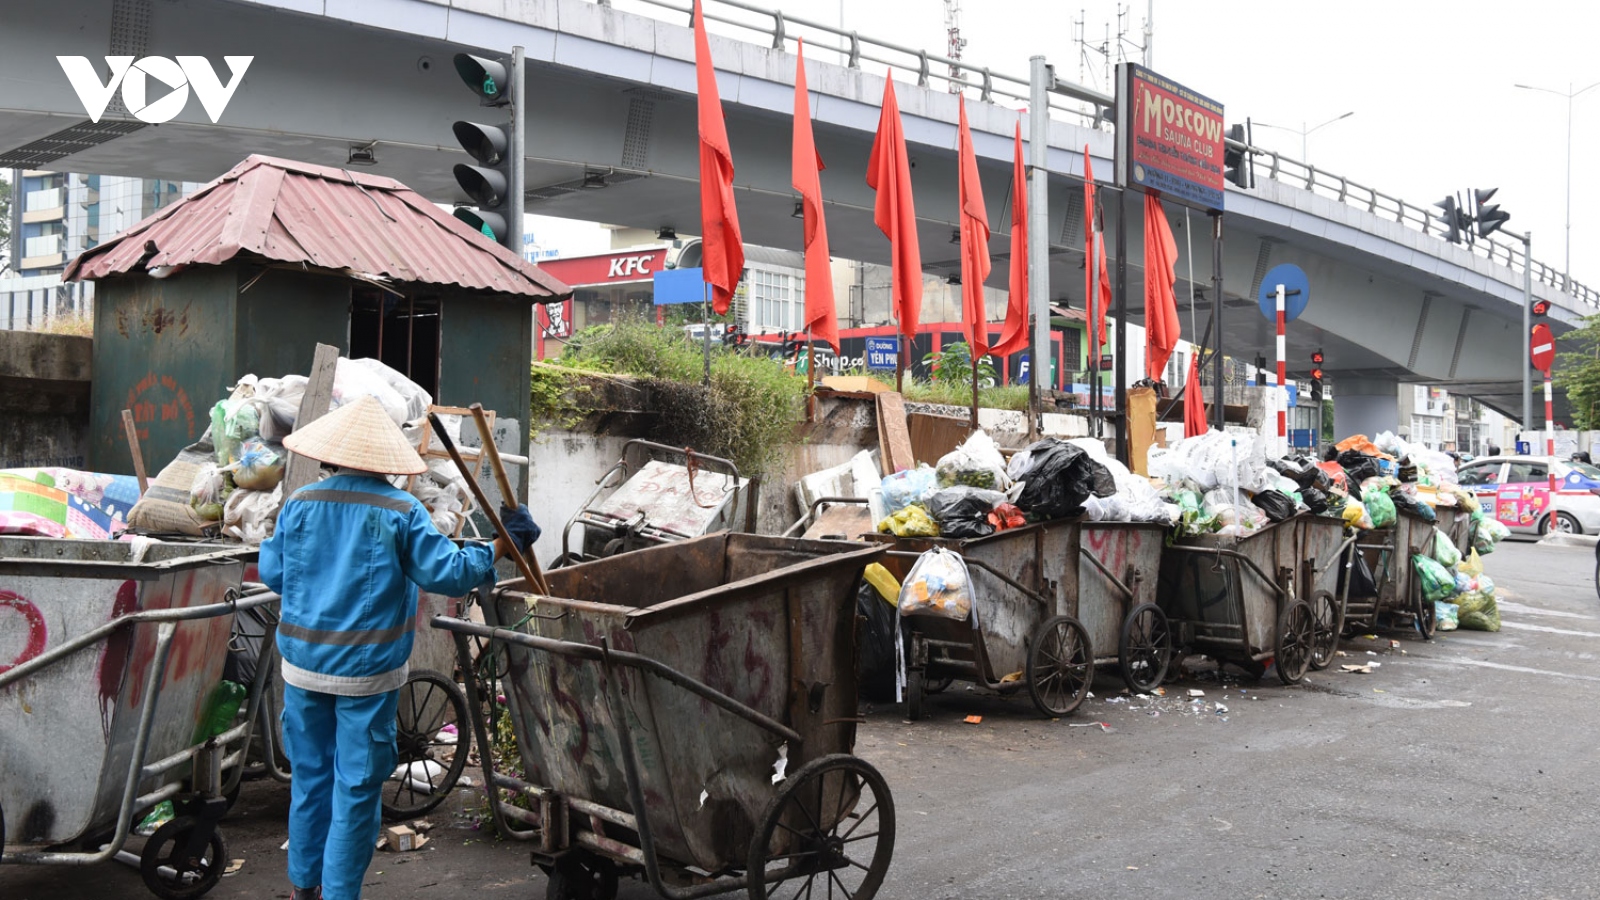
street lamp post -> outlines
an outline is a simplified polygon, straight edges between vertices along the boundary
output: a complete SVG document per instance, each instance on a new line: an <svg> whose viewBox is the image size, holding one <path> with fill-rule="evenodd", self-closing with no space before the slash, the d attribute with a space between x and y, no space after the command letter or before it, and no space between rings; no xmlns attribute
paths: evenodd
<svg viewBox="0 0 1600 900"><path fill-rule="evenodd" d="M1568 91L1564 92L1552 89L1516 83L1516 88L1547 93L1566 98L1567 103L1566 193L1565 252L1563 278L1563 290L1570 286L1571 199L1572 127L1572 111L1574 98L1596 87L1600 87L1600 81L1575 91L1569 81Z"/></svg>
<svg viewBox="0 0 1600 900"><path fill-rule="evenodd" d="M1298 134L1302 137L1302 153L1301 162L1308 162L1308 138L1310 134L1330 125L1354 115L1355 111L1350 111L1312 127L1306 127L1306 123L1302 121L1302 126L1298 129L1289 127L1269 124L1258 121L1252 121L1253 126L1286 131Z"/></svg>

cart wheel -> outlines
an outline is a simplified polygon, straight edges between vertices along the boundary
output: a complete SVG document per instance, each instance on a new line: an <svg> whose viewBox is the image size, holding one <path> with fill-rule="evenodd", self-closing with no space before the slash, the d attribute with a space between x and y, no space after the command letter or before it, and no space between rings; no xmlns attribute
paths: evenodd
<svg viewBox="0 0 1600 900"><path fill-rule="evenodd" d="M569 855L560 860L547 874L546 900L614 900L618 891L618 875L616 867L610 860L598 857L579 859Z"/></svg>
<svg viewBox="0 0 1600 900"><path fill-rule="evenodd" d="M1420 574L1414 572L1412 580L1413 609L1415 625L1424 640L1431 640L1435 632L1437 616L1437 608L1434 602L1426 600L1422 591Z"/></svg>
<svg viewBox="0 0 1600 900"><path fill-rule="evenodd" d="M181 815L160 826L147 840L141 854L140 867L144 883L151 892L166 900L189 900L203 896L217 884L228 861L225 843L221 831L213 826L202 857L195 858L186 855L193 830L202 826L195 817Z"/></svg>
<svg viewBox="0 0 1600 900"><path fill-rule="evenodd" d="M398 775L390 778L383 788L382 809L385 818L406 819L425 814L440 804L456 784L466 765L470 743L470 721L463 692L453 681L440 673L428 670L416 670L411 673L400 693L397 718ZM445 726L454 726L453 738Z"/></svg>
<svg viewBox="0 0 1600 900"><path fill-rule="evenodd" d="M1283 609L1278 618L1276 632L1275 663L1279 679L1285 685L1298 684L1304 678L1311 660L1315 638L1315 618L1310 606L1305 600L1297 600Z"/></svg>
<svg viewBox="0 0 1600 900"><path fill-rule="evenodd" d="M925 684L924 689L926 694L936 694L944 692L953 684L954 678L949 676L929 681L925 679Z"/></svg>
<svg viewBox="0 0 1600 900"><path fill-rule="evenodd" d="M1166 614L1154 604L1146 603L1138 606L1124 619L1119 648L1119 661L1124 681L1132 691L1139 693L1151 691L1162 684L1172 657L1172 638Z"/></svg>
<svg viewBox="0 0 1600 900"><path fill-rule="evenodd" d="M1328 667L1334 659L1343 626L1342 613L1337 602L1331 593L1325 590L1319 590L1312 595L1310 602L1314 616L1314 636L1310 668L1319 671Z"/></svg>
<svg viewBox="0 0 1600 900"><path fill-rule="evenodd" d="M794 890L783 889L784 897L836 897L845 900L871 900L881 885L891 860L895 836L895 813L892 798L881 774L867 762L848 754L833 754L812 761L787 778L767 807L761 828L750 848L747 875L748 897L759 900L775 897L786 882L794 882Z"/></svg>
<svg viewBox="0 0 1600 900"><path fill-rule="evenodd" d="M924 695L926 691L926 679L923 669L909 669L907 673L907 684L905 688L905 696L907 707L907 715L910 720L917 721L923 717Z"/></svg>
<svg viewBox="0 0 1600 900"><path fill-rule="evenodd" d="M1087 695L1093 677L1094 665L1089 636L1083 625L1071 616L1056 616L1046 621L1035 636L1028 650L1025 674L1029 695L1037 709L1046 717L1063 717L1075 710Z"/></svg>

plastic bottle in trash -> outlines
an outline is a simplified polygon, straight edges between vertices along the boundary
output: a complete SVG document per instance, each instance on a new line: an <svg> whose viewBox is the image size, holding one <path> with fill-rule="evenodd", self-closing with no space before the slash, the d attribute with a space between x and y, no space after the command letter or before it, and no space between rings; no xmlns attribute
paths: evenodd
<svg viewBox="0 0 1600 900"><path fill-rule="evenodd" d="M198 744L227 730L232 724L242 703L248 694L247 689L238 683L224 680L219 683L209 695L195 733L192 743Z"/></svg>

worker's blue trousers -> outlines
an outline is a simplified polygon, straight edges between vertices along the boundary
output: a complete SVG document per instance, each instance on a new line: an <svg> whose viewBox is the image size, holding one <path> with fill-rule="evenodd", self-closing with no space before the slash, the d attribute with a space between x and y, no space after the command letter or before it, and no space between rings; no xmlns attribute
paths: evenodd
<svg viewBox="0 0 1600 900"><path fill-rule="evenodd" d="M357 900L379 834L381 789L398 762L396 745L398 690L372 696L342 696L304 690L285 684L282 723L284 749L292 768L288 874L294 886L302 888L322 887L324 900Z"/></svg>

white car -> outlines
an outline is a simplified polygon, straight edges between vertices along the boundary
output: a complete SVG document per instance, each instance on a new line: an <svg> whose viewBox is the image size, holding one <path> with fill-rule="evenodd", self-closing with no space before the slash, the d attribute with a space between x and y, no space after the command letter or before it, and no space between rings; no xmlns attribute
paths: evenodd
<svg viewBox="0 0 1600 900"><path fill-rule="evenodd" d="M1565 461L1543 456L1503 455L1477 459L1463 465L1457 470L1461 486L1477 494L1485 514L1496 518L1514 532L1544 534L1552 529L1550 475L1554 472L1557 488L1554 499L1554 528L1565 533L1600 533L1600 469L1588 463Z"/></svg>

